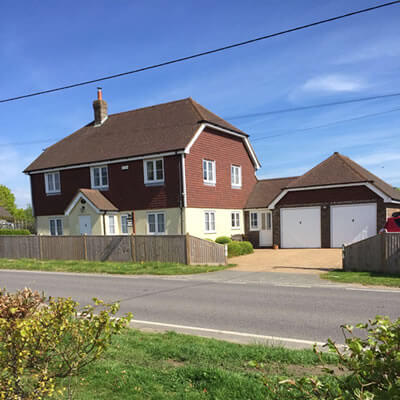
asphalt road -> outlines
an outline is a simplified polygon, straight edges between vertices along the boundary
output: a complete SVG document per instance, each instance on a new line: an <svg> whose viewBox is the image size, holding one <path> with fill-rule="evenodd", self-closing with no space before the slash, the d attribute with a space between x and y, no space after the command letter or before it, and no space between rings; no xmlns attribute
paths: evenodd
<svg viewBox="0 0 400 400"><path fill-rule="evenodd" d="M380 288L366 288L338 285L320 280L317 276L270 273L243 273L235 271L223 271L216 273L199 275L167 277L145 276L114 276L13 271L0 271L0 286L12 291L25 287L41 290L52 296L71 296L82 304L88 304L94 296L107 301L121 301L121 312L132 312L136 321L135 326L159 330L172 330L245 342L267 342L280 343L294 347L304 347L315 341L324 342L329 337L343 344L343 338L339 325L345 323L364 322L378 314L398 318L400 313L400 290L387 290Z"/></svg>

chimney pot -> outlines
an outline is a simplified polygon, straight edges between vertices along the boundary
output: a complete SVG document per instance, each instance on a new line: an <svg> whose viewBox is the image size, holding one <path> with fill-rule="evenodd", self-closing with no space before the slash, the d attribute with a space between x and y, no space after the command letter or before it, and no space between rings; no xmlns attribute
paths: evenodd
<svg viewBox="0 0 400 400"><path fill-rule="evenodd" d="M106 102L102 97L102 88L98 87L97 90L97 100L93 101L94 117L94 125L95 127L100 126L104 123L108 116L108 107Z"/></svg>

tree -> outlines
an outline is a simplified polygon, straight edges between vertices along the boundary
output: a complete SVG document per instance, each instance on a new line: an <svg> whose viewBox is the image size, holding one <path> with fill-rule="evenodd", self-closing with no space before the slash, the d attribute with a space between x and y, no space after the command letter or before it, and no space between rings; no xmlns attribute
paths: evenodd
<svg viewBox="0 0 400 400"><path fill-rule="evenodd" d="M11 191L7 186L3 185L0 184L0 206L4 207L7 210L14 216L15 213L17 208L16 205L15 201L15 197Z"/></svg>

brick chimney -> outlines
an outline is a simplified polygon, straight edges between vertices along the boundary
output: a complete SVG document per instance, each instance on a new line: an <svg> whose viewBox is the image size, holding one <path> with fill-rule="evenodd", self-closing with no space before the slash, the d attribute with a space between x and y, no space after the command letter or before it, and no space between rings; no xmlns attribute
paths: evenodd
<svg viewBox="0 0 400 400"><path fill-rule="evenodd" d="M106 101L102 99L102 88L98 87L97 90L97 100L93 101L94 117L94 126L101 126L107 118L108 116L107 109L108 107Z"/></svg>

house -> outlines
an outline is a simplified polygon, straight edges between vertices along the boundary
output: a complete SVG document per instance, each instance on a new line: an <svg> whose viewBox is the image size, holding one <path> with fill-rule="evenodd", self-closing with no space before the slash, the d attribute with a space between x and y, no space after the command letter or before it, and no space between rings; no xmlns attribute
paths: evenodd
<svg viewBox="0 0 400 400"><path fill-rule="evenodd" d="M129 234L186 234L213 239L221 235L244 234L244 224L243 211L256 182L255 172L260 166L247 134L211 112L190 98L116 114L108 114L108 108L99 88L97 100L93 101L94 121L46 149L24 172L30 176L33 207L38 234L63 235L93 234L98 235Z"/></svg>
<svg viewBox="0 0 400 400"><path fill-rule="evenodd" d="M400 210L400 192L347 157L336 152L334 154L301 176L287 178L259 180L249 197L245 211L245 228L248 239L257 247L267 247L275 244L283 248L334 248L375 235L392 213Z"/></svg>

